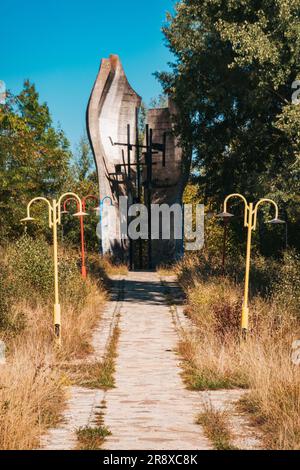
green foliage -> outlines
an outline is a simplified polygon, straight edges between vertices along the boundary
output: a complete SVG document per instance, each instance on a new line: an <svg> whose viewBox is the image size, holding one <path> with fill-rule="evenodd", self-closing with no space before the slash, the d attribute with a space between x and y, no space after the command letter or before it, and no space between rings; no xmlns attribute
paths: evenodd
<svg viewBox="0 0 300 470"><path fill-rule="evenodd" d="M247 382L245 381L245 377L241 374L232 375L220 374L220 372L213 369L209 367L204 367L200 372L196 367L191 367L185 371L184 375L184 379L190 390L198 391L211 390L221 390L237 388L247 388L248 386Z"/></svg>
<svg viewBox="0 0 300 470"><path fill-rule="evenodd" d="M99 252L99 241L96 234L96 228L99 221L99 217L93 209L99 206L99 193L97 176L94 159L91 150L90 144L86 135L83 135L80 140L75 157L75 162L71 168L72 176L68 182L67 189L69 192L70 188L82 198L90 195L95 196L97 200L88 199L86 203L86 211L89 215L85 217L84 221L85 235L85 245L88 251ZM63 216L63 226L64 242L75 247L80 245L80 232L79 219L71 216L77 212L77 205L75 201L70 201L67 205L67 209L69 213Z"/></svg>
<svg viewBox="0 0 300 470"><path fill-rule="evenodd" d="M299 254L294 250L289 250L279 259L264 257L258 254L254 255L251 261L250 282L250 291L252 296L256 295L260 295L264 297L274 297L284 305L285 302L290 304L293 303L295 311L299 311L300 307L299 298L300 300L300 263ZM220 256L216 255L208 250L207 252L187 254L177 268L177 272L180 282L183 282L186 287L192 286L196 279L206 282L214 281L217 282L220 276L224 276L235 284L243 285L245 273L245 258L244 254L238 255L233 251L229 253L226 262L225 273L222 268ZM226 311L225 315L230 314Z"/></svg>
<svg viewBox="0 0 300 470"><path fill-rule="evenodd" d="M57 199L63 192L76 192L82 197L92 194L98 198L98 187L97 176L92 154L87 136L83 135L80 140L74 160L71 165L71 155L68 142L62 130L54 128L49 110L46 103L40 104L38 94L34 85L26 79L22 92L15 97L10 94L5 105L0 105L0 177L1 181L0 196L0 231L1 239L17 239L24 232L20 221L25 215L26 206L30 199L37 196ZM35 224L28 224L27 230L30 235L42 234L49 239L50 235L47 223L47 214L43 203L33 206L32 212L36 220ZM85 223L86 235L86 242L88 250L98 250L99 243L96 236L96 227L99 220L91 207L91 202L87 202L87 209L92 213ZM64 226L65 242L78 246L80 241L80 233L78 220L70 217L64 217ZM76 212L76 206L70 208Z"/></svg>
<svg viewBox="0 0 300 470"><path fill-rule="evenodd" d="M34 239L27 235L23 235L16 243L10 247L9 254L9 259L12 263L11 268L11 274L14 280L16 297L31 299L33 291L46 300L53 291L53 258L51 254L50 248L46 241L42 238L38 238Z"/></svg>
<svg viewBox="0 0 300 470"><path fill-rule="evenodd" d="M46 104L39 104L39 96L33 84L26 80L22 92L16 97L9 95L6 105L0 105L0 177L1 181L0 196L0 232L1 238L11 239L11 237L17 238L22 231L20 221L24 216L26 204L32 197L39 196L52 197L60 192L68 175L68 165L70 157L69 145L61 129L54 129L49 110ZM34 228L40 232L44 231L44 225L38 225ZM37 214L42 214L41 209L37 208Z"/></svg>
<svg viewBox="0 0 300 470"><path fill-rule="evenodd" d="M107 349L101 362L96 362L91 364L87 367L85 367L85 373L83 378L79 383L79 385L89 388L99 388L105 390L107 390L115 387L115 363L117 355L117 350L118 342L120 334L118 323L114 327L109 342Z"/></svg>
<svg viewBox="0 0 300 470"><path fill-rule="evenodd" d="M53 256L52 249L43 237L39 237L34 239L27 235L24 235L16 242L8 248L7 261L10 273L9 276L11 289L13 285L13 298L20 300L24 299L31 302L41 299L46 302L52 302L54 293L54 275ZM80 261L78 255L69 250L63 250L59 252L59 275L60 295L62 302L68 302L71 300L78 311L83 305L88 293L86 284L82 279L80 275L79 266Z"/></svg>
<svg viewBox="0 0 300 470"><path fill-rule="evenodd" d="M6 328L9 324L12 311L13 303L12 291L12 287L9 283L7 277L7 273L4 266L0 264L1 269L0 286L0 329Z"/></svg>
<svg viewBox="0 0 300 470"><path fill-rule="evenodd" d="M108 428L104 426L93 427L85 426L87 427L82 427L76 430L77 437L79 445L80 450L96 450L100 448L104 441L107 436L112 435Z"/></svg>
<svg viewBox="0 0 300 470"><path fill-rule="evenodd" d="M94 161L90 145L88 138L85 133L80 139L79 143L77 147L77 152L75 156L75 162L73 168L75 172L75 179L80 182L87 180L93 181L95 169Z"/></svg>
<svg viewBox="0 0 300 470"><path fill-rule="evenodd" d="M274 300L280 304L283 310L288 308L292 315L299 319L300 317L300 256L293 249L285 254L283 262L273 284L273 292Z"/></svg>
<svg viewBox="0 0 300 470"><path fill-rule="evenodd" d="M80 274L80 269L81 261L78 254L69 250L60 251L59 256L59 275L60 293L62 302L71 302L74 306L75 310L79 311L83 306L88 295L88 287L86 282L82 278Z"/></svg>
<svg viewBox="0 0 300 470"><path fill-rule="evenodd" d="M176 4L174 16L168 14L168 22L164 29L168 46L175 56L172 72L157 74L166 93L174 99L179 111L177 119L177 130L186 156L193 152L193 170L201 191L202 199L219 211L224 196L232 192L240 192L252 201L266 195L278 201L284 216L289 222L289 244L299 247L299 194L300 106L291 105L292 82L300 77L299 51L300 45L299 0L264 0L257 2L242 0L224 2L220 0L181 0ZM269 228L259 229L257 240L258 248L269 255L270 241L274 233ZM273 252L283 248L283 233L280 238L272 243ZM237 240L241 240L241 235L236 233Z"/></svg>
<svg viewBox="0 0 300 470"><path fill-rule="evenodd" d="M5 251L0 247L0 270L1 274L0 281L0 331L9 331L12 333L16 333L24 328L24 321L23 312L15 310L15 301L17 297L14 280L10 273L9 265L9 260L6 255Z"/></svg>
<svg viewBox="0 0 300 470"><path fill-rule="evenodd" d="M168 107L168 98L166 95L162 94L159 95L151 99L149 105L150 108L153 109L165 108Z"/></svg>

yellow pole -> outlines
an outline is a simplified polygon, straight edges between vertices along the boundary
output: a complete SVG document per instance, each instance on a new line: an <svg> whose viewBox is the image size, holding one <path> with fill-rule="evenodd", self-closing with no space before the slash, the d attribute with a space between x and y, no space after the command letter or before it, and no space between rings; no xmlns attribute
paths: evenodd
<svg viewBox="0 0 300 470"><path fill-rule="evenodd" d="M69 196L75 197L79 204L79 214L74 214L81 217L86 214L84 214L82 208L82 202L78 195L72 192L63 194L59 199L58 202L53 198L52 205L49 200L43 197L37 197L33 199L28 203L27 208L27 217L21 220L22 222L26 222L35 220L30 215L30 208L35 202L42 201L48 203L49 215L49 228L52 228L53 232L53 247L54 269L54 289L55 293L54 314L54 331L57 343L59 346L61 343L61 307L59 301L59 287L58 264L58 248L57 231L57 227L61 222L61 203L63 198Z"/></svg>
<svg viewBox="0 0 300 470"><path fill-rule="evenodd" d="M248 211L247 224L248 229L247 236L247 241L246 262L245 283L244 294L244 298L242 310L242 333L243 337L246 337L248 329L249 307L248 309L249 289L250 266L251 258L251 244L253 225L253 203L249 203L249 207L244 210Z"/></svg>
<svg viewBox="0 0 300 470"><path fill-rule="evenodd" d="M58 252L57 229L57 225L58 221L57 216L57 204L55 198L52 202L53 231L53 245L54 267L54 285L55 293L54 316L54 323L55 333L56 339L59 345L61 344L61 308L59 302L59 291L58 268Z"/></svg>

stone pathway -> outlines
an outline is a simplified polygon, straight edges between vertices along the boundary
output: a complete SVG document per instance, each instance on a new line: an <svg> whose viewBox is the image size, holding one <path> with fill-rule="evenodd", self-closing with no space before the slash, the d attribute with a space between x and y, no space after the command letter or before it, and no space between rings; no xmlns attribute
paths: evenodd
<svg viewBox="0 0 300 470"><path fill-rule="evenodd" d="M135 272L129 274L123 281L118 278L114 282L111 299L108 303L93 337L94 352L89 361L102 360L116 317L119 312L119 325L121 332L119 340L115 375L116 387L106 392L76 387L69 387L69 399L60 427L50 430L49 434L42 439L42 448L56 450L63 449L67 450L77 448L76 428L87 426L96 426L98 413L104 414L104 423L113 434L106 439L102 448L108 450L204 450L212 448L201 427L194 422L197 416L209 404L215 408L230 411L230 422L235 438L234 444L242 448L256 449L259 445L248 424L247 419L236 412L235 404L244 391L238 390L195 392L186 390L181 378L180 358L176 352L179 335L194 328L184 314L180 291L173 276L160 279L157 273L145 272Z"/></svg>
<svg viewBox="0 0 300 470"><path fill-rule="evenodd" d="M106 410L104 420L112 435L105 442L103 448L111 450L136 450L140 449L151 450L163 450L208 449L212 447L204 436L201 427L195 424L195 418L201 407L198 393L186 390L181 379L180 360L176 353L178 338L170 309L166 302L165 289L160 282L159 276L155 273L135 272L128 275L125 282L125 295L121 310L121 317L119 325L121 330L115 376L117 387L106 394Z"/></svg>
<svg viewBox="0 0 300 470"><path fill-rule="evenodd" d="M46 450L71 450L76 448L77 444L77 439L76 430L81 427L92 426L96 426L99 413L103 413L105 398L105 392L102 390L92 389L76 386L70 386L67 391L68 398L67 405L62 417L61 424L56 428L51 429L47 434L41 437L41 449ZM92 340L93 352L84 362L97 362L102 360L115 322L117 314L121 306L120 294L122 291L122 279L118 276L112 277L111 294L111 299L108 301L97 326L94 331ZM77 360L76 364L80 363Z"/></svg>

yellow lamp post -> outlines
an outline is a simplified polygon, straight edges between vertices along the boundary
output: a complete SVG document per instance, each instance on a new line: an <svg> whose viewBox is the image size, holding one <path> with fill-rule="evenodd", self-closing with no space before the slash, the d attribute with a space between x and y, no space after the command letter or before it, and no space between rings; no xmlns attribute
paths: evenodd
<svg viewBox="0 0 300 470"><path fill-rule="evenodd" d="M27 206L27 217L21 220L23 222L33 221L34 219L30 214L31 206L35 203L40 201L45 202L48 207L48 212L49 228L52 228L53 232L53 247L54 269L54 300L55 298L54 307L54 332L56 340L59 345L61 344L61 307L59 301L59 288L58 265L58 253L57 230L57 226L61 224L61 212L62 214L61 206L63 199L67 197L74 197L78 202L80 211L73 215L79 217L86 215L83 211L81 199L74 193L65 193L59 198L58 203L55 198L51 201L43 197L36 197L29 202Z"/></svg>
<svg viewBox="0 0 300 470"><path fill-rule="evenodd" d="M247 229L247 238L246 263L244 293L244 297L242 309L242 319L241 321L242 335L245 339L248 331L249 308L248 306L249 296L249 279L250 273L251 251L252 231L255 231L257 226L257 216L259 207L263 204L272 204L275 208L275 218L270 221L271 224L284 224L285 222L279 219L279 212L277 204L273 200L264 198L258 201L255 206L253 203L248 203L246 199L243 195L235 193L227 196L224 202L224 212L217 216L226 220L234 216L227 211L228 201L233 198L240 198L244 203L244 225Z"/></svg>

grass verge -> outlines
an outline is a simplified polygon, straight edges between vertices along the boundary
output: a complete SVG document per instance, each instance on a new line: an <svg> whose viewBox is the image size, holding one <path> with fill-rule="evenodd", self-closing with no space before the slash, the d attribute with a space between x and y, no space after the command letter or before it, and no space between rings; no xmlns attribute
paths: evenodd
<svg viewBox="0 0 300 470"><path fill-rule="evenodd" d="M89 364L84 364L84 366L76 366L74 369L70 368L70 376L72 381L81 386L89 388L94 388L107 390L115 387L115 380L114 376L115 370L115 362L117 355L117 348L120 330L117 322L114 328L108 344L108 346L103 359L101 362L96 362Z"/></svg>
<svg viewBox="0 0 300 470"><path fill-rule="evenodd" d="M96 450L100 449L104 441L107 436L111 435L111 433L107 427L103 426L91 427L88 426L77 429L76 433L78 442L78 450Z"/></svg>
<svg viewBox="0 0 300 470"><path fill-rule="evenodd" d="M253 422L263 430L263 446L268 449L291 450L300 449L300 368L291 362L291 347L293 342L300 337L299 304L300 294L300 260L295 256L286 256L282 263L274 263L274 273L263 265L267 271L269 290L266 296L266 289L262 286L263 294L257 292L251 297L249 334L246 342L240 341L240 322L242 298L240 284L230 277L203 272L204 268L194 260L192 268L190 260L185 267L185 261L177 267L182 286L187 296L187 307L186 312L194 325L196 333L183 338L180 345L180 352L183 358L183 377L188 387L194 390L241 388L250 389L241 402L241 407L253 418ZM256 285L262 284L264 276L256 263L257 282L253 280ZM273 288L270 279L274 279Z"/></svg>
<svg viewBox="0 0 300 470"><path fill-rule="evenodd" d="M61 291L62 319L62 346L60 350L54 347L52 291L53 285L53 270L51 249L44 240L33 240L25 236L17 244L1 250L0 265L4 289L0 289L0 305L6 307L0 310L0 338L6 344L6 363L0 366L0 450L27 450L39 447L41 437L49 427L55 426L59 421L65 402L65 386L70 384L68 377L64 372L62 364L84 357L91 351L90 339L92 331L99 319L105 299L105 292L101 284L90 277L86 282L82 281L78 268L78 259L76 254L65 251L60 253L60 285L65 287ZM3 302L7 297L9 291L9 301Z"/></svg>

